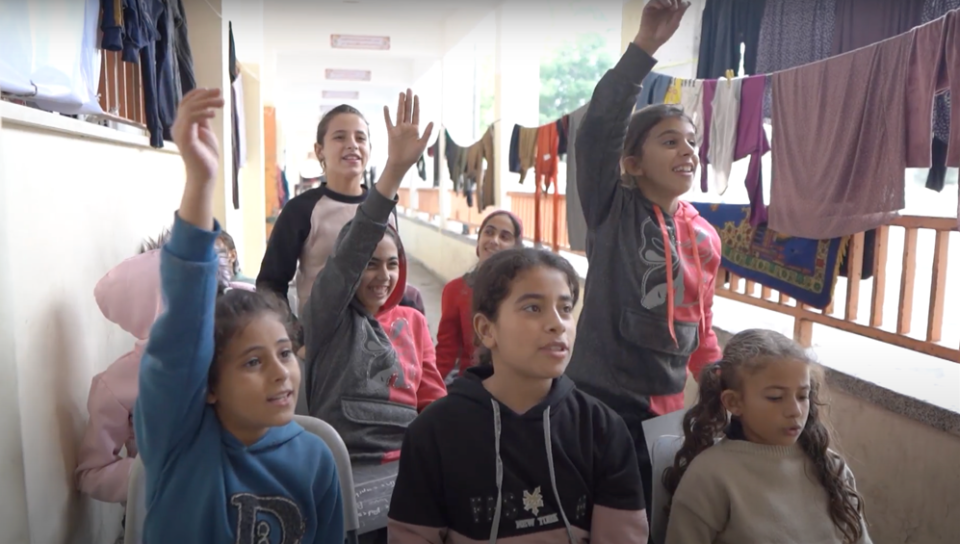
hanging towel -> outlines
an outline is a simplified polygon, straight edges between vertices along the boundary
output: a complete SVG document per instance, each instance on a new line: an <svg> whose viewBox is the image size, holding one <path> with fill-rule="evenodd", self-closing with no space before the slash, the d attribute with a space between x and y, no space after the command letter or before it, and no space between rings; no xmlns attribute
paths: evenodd
<svg viewBox="0 0 960 544"><path fill-rule="evenodd" d="M703 80L701 91L701 103L702 117L701 128L702 138L699 150L701 185L702 192L709 192L707 167L708 163L708 153L710 146L710 130L712 119L712 105L717 85L717 80Z"/></svg>
<svg viewBox="0 0 960 544"><path fill-rule="evenodd" d="M519 134L520 183L522 184L529 169L535 165L537 157L538 128L533 128L521 127Z"/></svg>
<svg viewBox="0 0 960 544"><path fill-rule="evenodd" d="M521 173L520 148L520 134L521 126L515 124L512 131L509 150L509 171L512 173Z"/></svg>
<svg viewBox="0 0 960 544"><path fill-rule="evenodd" d="M843 54L878 42L907 31L921 23L924 0L836 0L835 17L835 27L831 55Z"/></svg>
<svg viewBox="0 0 960 544"><path fill-rule="evenodd" d="M757 62L757 73L768 74L825 59L831 55L835 20L836 0L767 0L761 24ZM769 85L766 90L764 105L764 117L769 119L771 110L771 89Z"/></svg>
<svg viewBox="0 0 960 544"><path fill-rule="evenodd" d="M716 92L712 102L712 117L710 123L710 147L708 151L708 160L714 171L715 186L718 194L724 194L729 184L729 178L731 173L737 139L737 126L739 117L740 99L742 79L736 78L730 80L721 79L717 81Z"/></svg>
<svg viewBox="0 0 960 544"><path fill-rule="evenodd" d="M586 251L587 226L581 205L578 188L575 182L576 178L576 149L577 131L580 123L588 108L589 103L569 114L566 168L566 178L568 182L566 190L566 220L568 232L568 241L572 251Z"/></svg>
<svg viewBox="0 0 960 544"><path fill-rule="evenodd" d="M819 240L866 231L888 223L904 206L904 168L931 166L932 103L935 90L949 85L960 92L960 13L952 12L945 17L888 40L831 59L774 74L773 102L773 185L771 191L770 228L784 234ZM960 166L960 141L948 148L947 166ZM954 111L952 126L960 126L960 120ZM848 89L863 89L861 93L849 93Z"/></svg>
<svg viewBox="0 0 960 544"><path fill-rule="evenodd" d="M750 160L745 183L750 201L750 225L755 227L767 221L767 213L763 195L761 159L770 149L763 122L763 103L766 86L766 75L759 75L745 78L742 83L739 115L734 160L738 161L748 156Z"/></svg>
<svg viewBox="0 0 960 544"><path fill-rule="evenodd" d="M650 105L663 104L668 90L674 78L659 73L651 72L644 79L641 84L641 90L636 103L636 109L638 110Z"/></svg>
<svg viewBox="0 0 960 544"><path fill-rule="evenodd" d="M683 80L680 91L680 104L686 114L692 121L696 129L696 141L698 146L702 145L704 134L706 127L702 124L703 112L702 92L703 84L703 80L693 79L691 80Z"/></svg>
<svg viewBox="0 0 960 544"><path fill-rule="evenodd" d="M756 73L756 68L761 21L763 17L766 0L707 0L702 16L697 75L697 79L710 79L722 77L729 68L738 73L742 59L745 75L752 75ZM741 43L745 49L741 60Z"/></svg>
<svg viewBox="0 0 960 544"><path fill-rule="evenodd" d="M558 151L559 139L555 122L551 122L539 127L538 133L535 170L536 181L542 188L545 194L552 184L556 183L559 168Z"/></svg>

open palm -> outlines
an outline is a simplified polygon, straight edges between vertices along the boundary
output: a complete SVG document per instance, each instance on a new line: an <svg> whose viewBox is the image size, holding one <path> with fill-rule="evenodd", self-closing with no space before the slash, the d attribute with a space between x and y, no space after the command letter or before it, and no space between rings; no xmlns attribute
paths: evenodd
<svg viewBox="0 0 960 544"><path fill-rule="evenodd" d="M178 147L186 167L188 179L200 181L215 179L219 167L220 153L219 144L210 122L225 103L219 89L196 89L185 95L180 104L176 120L172 128L174 141Z"/></svg>
<svg viewBox="0 0 960 544"><path fill-rule="evenodd" d="M388 160L401 168L406 169L412 166L424 152L429 141L433 127L433 122L429 123L421 137L419 130L419 119L420 115L419 96L413 95L412 90L408 89L399 96L395 122L391 119L388 106L384 106L384 114L388 136Z"/></svg>
<svg viewBox="0 0 960 544"><path fill-rule="evenodd" d="M658 47L667 42L675 33L679 26L685 12L690 7L690 2L679 0L650 0L644 8L641 19L639 34L643 36Z"/></svg>

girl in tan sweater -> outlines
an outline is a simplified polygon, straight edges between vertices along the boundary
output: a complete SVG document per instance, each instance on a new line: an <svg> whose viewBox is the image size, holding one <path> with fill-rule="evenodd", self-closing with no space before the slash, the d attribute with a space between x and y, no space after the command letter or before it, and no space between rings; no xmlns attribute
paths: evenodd
<svg viewBox="0 0 960 544"><path fill-rule="evenodd" d="M830 438L819 411L821 381L807 352L789 338L770 330L748 330L734 336L724 349L722 361L702 369L698 403L684 416L684 441L672 467L664 471L663 482L672 497L666 544L870 544L863 516L863 500L856 489L853 474L839 455L829 449Z"/></svg>

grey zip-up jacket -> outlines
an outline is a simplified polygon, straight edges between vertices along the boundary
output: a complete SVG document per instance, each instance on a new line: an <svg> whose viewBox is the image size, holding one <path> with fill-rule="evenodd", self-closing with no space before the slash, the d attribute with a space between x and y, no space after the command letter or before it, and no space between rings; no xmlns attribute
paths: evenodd
<svg viewBox="0 0 960 544"><path fill-rule="evenodd" d="M577 188L588 229L587 246L589 269L573 354L566 372L581 389L603 401L621 414L650 415L650 396L674 395L684 390L688 362L703 337L715 340L708 322L713 293L713 278L719 265L719 236L689 203L683 202L672 216L644 197L639 189L626 186L621 180L621 155L631 114L643 79L657 62L635 44L630 44L622 59L599 81L576 135Z"/></svg>
<svg viewBox="0 0 960 544"><path fill-rule="evenodd" d="M358 207L355 218L343 227L325 267L318 275L303 310L302 317L306 351L305 389L309 414L325 421L336 429L346 444L353 462L380 463L397 459L407 427L428 404L446 394L446 389L436 365L435 350L424 315L416 309L400 305L406 286L406 258L398 235L389 222L395 204L373 188L364 202ZM389 298L374 316L355 297L361 277L378 245L389 228L394 234L400 263L398 280Z"/></svg>

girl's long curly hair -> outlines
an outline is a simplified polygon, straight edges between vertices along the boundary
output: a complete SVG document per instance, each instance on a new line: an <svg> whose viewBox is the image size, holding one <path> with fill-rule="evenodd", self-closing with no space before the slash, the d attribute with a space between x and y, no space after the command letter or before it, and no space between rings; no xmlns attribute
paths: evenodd
<svg viewBox="0 0 960 544"><path fill-rule="evenodd" d="M743 433L738 417L728 422L727 411L720 398L724 390L740 390L745 375L756 373L776 360L796 360L816 365L805 350L794 341L774 331L753 328L737 334L726 344L721 362L706 366L700 374L698 403L685 415L683 422L684 440L672 466L664 471L662 481L671 496L675 493L685 472L696 456L715 444L718 439L725 435L736 438ZM862 497L845 477L846 464L840 456L829 449L831 438L830 433L822 420L821 409L822 378L819 372L812 372L809 399L809 415L798 440L799 446L812 462L816 479L827 492L829 513L833 522L844 538L844 543L854 543L862 537L864 507Z"/></svg>

